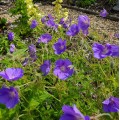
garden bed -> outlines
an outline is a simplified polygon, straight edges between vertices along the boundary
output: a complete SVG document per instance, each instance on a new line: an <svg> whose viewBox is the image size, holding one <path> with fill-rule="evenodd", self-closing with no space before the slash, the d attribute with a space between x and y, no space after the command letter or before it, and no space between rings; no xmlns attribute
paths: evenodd
<svg viewBox="0 0 120 120"><path fill-rule="evenodd" d="M80 11L69 9L65 11L65 9L59 9L61 6L58 0L56 0L55 6L53 12L53 6L49 5L43 5L40 3L33 4L32 0L17 0L10 12L15 16L12 16L8 11L13 5L4 6L6 5L1 5L0 17L8 19L6 24L4 19L2 19L0 33L0 71L0 119L11 120L15 119L26 120L64 120L75 119L100 120L118 120L119 103L118 92L119 87L118 83L119 75L119 58L118 34L119 30L118 25L119 25L118 21L114 21Z"/></svg>

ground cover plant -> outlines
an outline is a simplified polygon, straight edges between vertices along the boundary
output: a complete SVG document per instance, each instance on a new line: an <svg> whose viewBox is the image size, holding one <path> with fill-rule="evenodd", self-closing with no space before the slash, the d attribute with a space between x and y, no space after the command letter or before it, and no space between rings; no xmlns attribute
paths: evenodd
<svg viewBox="0 0 120 120"><path fill-rule="evenodd" d="M45 14L37 9L37 6L33 4L32 0L17 0L15 3L15 7L10 10L13 15L19 15L17 20L13 23L14 27L7 33L9 34L4 33L0 35L0 47L2 48L0 51L1 56L0 63L0 119L5 120L48 120L46 119L55 120L117 120L118 118L119 104L118 81L119 71L118 64L119 48L118 44L108 43L104 41L104 36L98 34L91 25L90 22L91 21L89 17L83 14L79 16L77 22L71 19L68 14L68 10L61 7L62 0L56 0L53 4L55 5L54 10L54 15L49 14ZM104 19L109 13L104 9L100 11L100 16ZM114 39L120 35L116 34L111 38ZM111 39L108 35L105 39Z"/></svg>

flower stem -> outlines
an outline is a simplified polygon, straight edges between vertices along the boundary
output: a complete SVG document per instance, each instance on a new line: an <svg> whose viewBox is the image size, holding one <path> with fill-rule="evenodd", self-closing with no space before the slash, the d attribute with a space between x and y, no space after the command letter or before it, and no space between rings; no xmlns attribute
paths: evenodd
<svg viewBox="0 0 120 120"><path fill-rule="evenodd" d="M104 113L97 115L95 118L95 120L98 120L98 118L104 116L108 116L112 119L113 119L111 115L108 113Z"/></svg>

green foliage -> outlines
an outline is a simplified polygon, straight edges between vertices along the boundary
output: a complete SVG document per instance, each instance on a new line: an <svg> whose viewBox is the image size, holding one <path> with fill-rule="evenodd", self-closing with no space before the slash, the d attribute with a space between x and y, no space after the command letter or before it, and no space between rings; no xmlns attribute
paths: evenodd
<svg viewBox="0 0 120 120"><path fill-rule="evenodd" d="M62 8L62 5L61 5L63 2L63 0L56 0L53 2L52 3L54 6L54 14L57 20L58 20L63 17L67 19L68 17L68 10L66 8Z"/></svg>
<svg viewBox="0 0 120 120"><path fill-rule="evenodd" d="M18 35L26 37L32 34L31 32L32 32L30 28L31 21L35 19L38 20L40 20L42 12L39 11L36 5L35 7L32 1L33 0L16 0L14 4L14 7L10 9L10 11L14 17L15 14L17 17L16 22L15 20L14 25L17 27L14 27L13 31ZM37 22L41 25L41 21Z"/></svg>
<svg viewBox="0 0 120 120"><path fill-rule="evenodd" d="M20 49L25 47L25 44L21 42L20 37L15 34L15 37L13 41L9 41L7 35L3 36L4 35L0 35L0 49L1 47L0 51L0 55L7 55L5 54L9 53L10 45L12 43L14 43L17 48Z"/></svg>
<svg viewBox="0 0 120 120"><path fill-rule="evenodd" d="M76 3L76 5L82 7L86 7L92 4L93 2L94 4L96 0L77 0Z"/></svg>
<svg viewBox="0 0 120 120"><path fill-rule="evenodd" d="M34 120L44 120L48 119L53 120L58 120L62 113L61 108L64 104L71 105L76 104L77 106L83 114L92 116L94 112L94 114L98 115L103 112L101 102L110 96L118 96L118 58L106 58L101 61L95 59L89 56L89 52L91 51L91 44L96 41L103 38L96 33L98 32L93 32L89 35L94 37L94 41L89 42L89 38L85 38L83 39L81 33L76 42L73 37L71 41L75 44L72 44L70 48L64 53L59 56L55 55L53 50L51 46L52 46L57 39L62 36L65 40L66 39L69 46L70 42L69 38L65 36L65 33L61 32L52 34L53 38L49 43L47 47L49 51L47 52L44 44L41 45L42 49L37 49L37 53L38 59L35 63L29 63L26 67L22 67L21 63L24 58L28 56L27 50L27 46L22 47L17 50L11 55L7 54L5 58L0 61L1 67L3 70L2 66L9 67L19 67L23 68L25 72L23 78L19 80L12 83L7 83L8 86L14 85L19 89L19 93L21 101L15 108L9 111L4 107L6 106L1 105L1 118L4 119L6 118L6 114L7 112L7 119L18 119L25 120L23 119ZM43 77L41 72L39 71L39 67L45 59L50 59L54 68L54 62L60 58L64 58L62 59L68 58L72 61L75 70L75 74L66 81L57 80L53 73L53 68L51 71L46 77ZM110 120L110 116L105 116L100 118L105 120ZM114 120L118 120L118 115L113 114ZM2 81L0 84L2 85Z"/></svg>
<svg viewBox="0 0 120 120"><path fill-rule="evenodd" d="M28 22L29 16L28 18L27 12L27 8L26 4L24 0L16 0L14 4L14 7L11 8L10 11L12 14L13 15L18 15L18 19L16 20L14 24L17 24L18 25L17 28L14 29L14 30L18 35L23 34L25 34L29 32L28 26L29 28Z"/></svg>
<svg viewBox="0 0 120 120"><path fill-rule="evenodd" d="M111 4L114 4L118 1L116 0L109 0L110 5Z"/></svg>
<svg viewBox="0 0 120 120"><path fill-rule="evenodd" d="M8 52L9 48L9 42L5 36L4 38L1 34L0 37L0 55L4 55Z"/></svg>
<svg viewBox="0 0 120 120"><path fill-rule="evenodd" d="M0 28L3 29L7 26L6 25L7 19L3 18L0 18Z"/></svg>

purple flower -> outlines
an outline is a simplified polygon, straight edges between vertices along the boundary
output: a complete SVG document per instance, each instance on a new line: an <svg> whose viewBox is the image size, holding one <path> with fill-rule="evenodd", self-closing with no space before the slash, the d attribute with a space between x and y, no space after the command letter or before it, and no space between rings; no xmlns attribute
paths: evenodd
<svg viewBox="0 0 120 120"><path fill-rule="evenodd" d="M30 56L33 60L34 62L37 58L36 53L36 48L34 44L30 44L32 45L29 45L28 50L29 48L29 54Z"/></svg>
<svg viewBox="0 0 120 120"><path fill-rule="evenodd" d="M0 103L6 105L7 108L9 109L14 108L16 104L18 104L20 100L19 101L19 96L17 90L13 87L8 88L8 87L3 86L0 90Z"/></svg>
<svg viewBox="0 0 120 120"><path fill-rule="evenodd" d="M41 72L42 71L44 76L46 76L50 71L50 67L51 65L50 60L48 60L44 61L44 62L40 67Z"/></svg>
<svg viewBox="0 0 120 120"><path fill-rule="evenodd" d="M65 18L61 18L59 24L60 24L64 27L62 28L66 28L65 29L69 27L71 21L66 21Z"/></svg>
<svg viewBox="0 0 120 120"><path fill-rule="evenodd" d="M72 64L70 61L71 60L65 59L60 59L56 61L54 71L54 75L58 77L58 78L62 80L66 80L68 77L72 76L73 72L74 74L74 70L75 69L71 68Z"/></svg>
<svg viewBox="0 0 120 120"><path fill-rule="evenodd" d="M59 24L61 24L61 25L65 23L65 18L61 18Z"/></svg>
<svg viewBox="0 0 120 120"><path fill-rule="evenodd" d="M13 32L9 32L8 35L8 40L12 41L14 38L14 33Z"/></svg>
<svg viewBox="0 0 120 120"><path fill-rule="evenodd" d="M0 76L9 81L14 81L19 79L22 78L23 74L24 74L22 69L20 68L8 68L5 70L0 72Z"/></svg>
<svg viewBox="0 0 120 120"><path fill-rule="evenodd" d="M13 53L15 50L15 46L16 45L12 44L10 46L10 53Z"/></svg>
<svg viewBox="0 0 120 120"><path fill-rule="evenodd" d="M52 14L48 14L48 16L45 16L41 18L41 22L44 24L49 20L54 21L54 18L50 15Z"/></svg>
<svg viewBox="0 0 120 120"><path fill-rule="evenodd" d="M80 15L78 18L78 24L79 30L83 30L82 31L85 36L88 34L88 29L90 25L90 18L89 20L88 16L84 15Z"/></svg>
<svg viewBox="0 0 120 120"><path fill-rule="evenodd" d="M110 53L109 46L108 45L104 46L103 45L98 43L94 43L92 48L94 53L94 57L98 59L102 59L108 56L110 56L111 52Z"/></svg>
<svg viewBox="0 0 120 120"><path fill-rule="evenodd" d="M30 59L26 58L25 59L22 63L23 66L26 66L28 64L28 60Z"/></svg>
<svg viewBox="0 0 120 120"><path fill-rule="evenodd" d="M88 28L90 25L90 21L88 17L89 16L84 15L80 15L78 18L78 25L80 29L84 30L88 29Z"/></svg>
<svg viewBox="0 0 120 120"><path fill-rule="evenodd" d="M62 111L65 113L61 116L60 120L90 120L90 117L89 116L85 116L77 109L76 105L73 105L73 107L66 105L65 105L62 107Z"/></svg>
<svg viewBox="0 0 120 120"><path fill-rule="evenodd" d="M61 38L59 39L58 40L53 46L54 51L55 49L55 54L59 54L58 55L62 53L66 50L66 40L62 40Z"/></svg>
<svg viewBox="0 0 120 120"><path fill-rule="evenodd" d="M113 97L111 97L102 102L103 106L103 110L106 112L118 112L119 110L119 98Z"/></svg>
<svg viewBox="0 0 120 120"><path fill-rule="evenodd" d="M33 20L30 26L31 29L34 29L38 24L36 20Z"/></svg>
<svg viewBox="0 0 120 120"><path fill-rule="evenodd" d="M65 23L61 26L63 26L63 28L67 29L69 26L69 24Z"/></svg>
<svg viewBox="0 0 120 120"><path fill-rule="evenodd" d="M79 29L77 24L72 24L74 25L70 26L69 30L65 33L69 36L74 36L78 34L79 33Z"/></svg>
<svg viewBox="0 0 120 120"><path fill-rule="evenodd" d="M115 33L114 36L114 37L119 39L119 33Z"/></svg>
<svg viewBox="0 0 120 120"><path fill-rule="evenodd" d="M45 16L41 18L41 22L44 24L47 20L47 17Z"/></svg>
<svg viewBox="0 0 120 120"><path fill-rule="evenodd" d="M30 44L32 45L29 45L29 50L30 54L32 54L36 53L36 48L34 44Z"/></svg>
<svg viewBox="0 0 120 120"><path fill-rule="evenodd" d="M58 28L58 25L54 22L54 18L50 15L52 14L48 14L48 16L44 16L41 20L41 22L47 26L48 27L53 28L56 32Z"/></svg>
<svg viewBox="0 0 120 120"><path fill-rule="evenodd" d="M48 16L48 19L54 20L54 19L51 14L48 14L47 18Z"/></svg>
<svg viewBox="0 0 120 120"><path fill-rule="evenodd" d="M53 30L57 31L58 27L58 26L53 20L49 20L46 22L46 26L52 28L53 28Z"/></svg>
<svg viewBox="0 0 120 120"><path fill-rule="evenodd" d="M38 38L38 43L42 42L43 43L48 43L52 38L53 37L49 34L47 33L42 35L41 35L39 39Z"/></svg>
<svg viewBox="0 0 120 120"><path fill-rule="evenodd" d="M108 15L108 12L104 9L100 11L100 16L104 18L105 17Z"/></svg>
<svg viewBox="0 0 120 120"><path fill-rule="evenodd" d="M53 28L56 32L58 29L58 25L56 23L53 27Z"/></svg>
<svg viewBox="0 0 120 120"><path fill-rule="evenodd" d="M119 46L115 45L110 45L110 49L111 53L110 56L115 57L119 57Z"/></svg>
<svg viewBox="0 0 120 120"><path fill-rule="evenodd" d="M115 45L111 45L107 43L105 46L102 45L98 43L94 43L92 48L94 53L94 57L98 59L102 59L108 56L117 57L119 56L119 47Z"/></svg>
<svg viewBox="0 0 120 120"><path fill-rule="evenodd" d="M47 27L53 28L55 26L55 22L51 19L49 20L45 23Z"/></svg>

